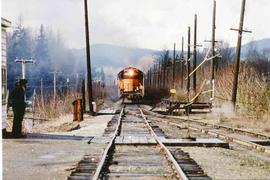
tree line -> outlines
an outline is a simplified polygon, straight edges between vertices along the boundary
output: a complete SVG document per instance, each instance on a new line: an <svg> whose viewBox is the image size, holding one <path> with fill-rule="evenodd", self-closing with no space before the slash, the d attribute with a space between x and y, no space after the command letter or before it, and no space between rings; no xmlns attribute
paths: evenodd
<svg viewBox="0 0 270 180"><path fill-rule="evenodd" d="M79 59L73 54L72 49L67 47L63 37L61 36L61 32L55 32L51 29L45 28L42 23L38 29L32 29L23 25L22 18L19 18L18 24L14 27L12 32L8 34L7 45L7 62L8 70L7 79L9 92L15 87L15 82L22 78L22 73L21 64L14 61L17 59L32 59L36 62L33 64L27 64L26 71L26 78L28 81L27 95L30 96L33 94L33 90L36 89L40 90L42 82L44 94L51 92L53 88L53 71L62 72L57 75L57 87L58 91L71 87L76 88L80 82L85 76L85 65L80 63ZM105 74L102 68L101 69L93 68L92 75L94 80L100 80L105 81Z"/></svg>

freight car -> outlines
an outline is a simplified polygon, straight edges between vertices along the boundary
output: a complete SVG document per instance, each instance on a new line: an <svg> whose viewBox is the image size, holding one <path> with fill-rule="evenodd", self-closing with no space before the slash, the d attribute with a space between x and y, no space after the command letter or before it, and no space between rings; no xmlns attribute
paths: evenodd
<svg viewBox="0 0 270 180"><path fill-rule="evenodd" d="M126 98L133 101L136 101L140 99L144 96L144 73L138 69L134 67L129 67L125 68L118 73L118 96L124 100Z"/></svg>

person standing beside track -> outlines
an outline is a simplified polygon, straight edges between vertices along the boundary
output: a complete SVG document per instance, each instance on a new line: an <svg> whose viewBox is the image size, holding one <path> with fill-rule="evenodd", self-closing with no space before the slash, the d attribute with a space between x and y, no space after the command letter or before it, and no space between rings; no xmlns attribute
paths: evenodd
<svg viewBox="0 0 270 180"><path fill-rule="evenodd" d="M26 106L25 97L25 90L27 82L27 80L25 79L21 79L20 81L16 83L16 87L15 88L11 93L10 98L13 111L14 115L12 130L12 135L15 139L16 138L24 137L22 133L22 123L25 111Z"/></svg>

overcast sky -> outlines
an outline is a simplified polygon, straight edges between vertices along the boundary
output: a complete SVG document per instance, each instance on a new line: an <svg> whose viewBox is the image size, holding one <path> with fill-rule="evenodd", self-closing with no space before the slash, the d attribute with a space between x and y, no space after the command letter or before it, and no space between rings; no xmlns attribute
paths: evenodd
<svg viewBox="0 0 270 180"><path fill-rule="evenodd" d="M89 11L91 35L91 44L103 43L114 44L124 46L156 49L173 48L173 42L177 42L177 48L179 48L181 36L187 36L187 27L191 26L193 32L194 13L198 13L198 43L203 44L204 39L211 39L212 0L88 0L89 4ZM32 28L37 28L42 24L56 31L61 32L69 47L74 48L80 48L85 47L84 34L83 0L2 0L2 16L10 20L15 24L19 14L23 14L24 24ZM243 43L253 40L265 38L270 38L270 15L269 11L270 7L270 0L247 0L245 22L245 29L253 30L253 34L246 34L243 39ZM242 0L217 0L217 30L216 35L217 39L228 41L232 47L236 45L237 33L229 30L231 27L238 28L241 4Z"/></svg>

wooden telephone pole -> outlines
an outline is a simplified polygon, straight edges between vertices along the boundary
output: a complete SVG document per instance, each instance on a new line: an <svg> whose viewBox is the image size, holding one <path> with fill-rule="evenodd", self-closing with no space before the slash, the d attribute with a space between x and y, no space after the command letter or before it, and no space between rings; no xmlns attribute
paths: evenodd
<svg viewBox="0 0 270 180"><path fill-rule="evenodd" d="M193 59L193 70L195 70L197 65L197 14L195 14L194 21L194 44ZM196 93L196 70L193 75L193 89L196 95Z"/></svg>
<svg viewBox="0 0 270 180"><path fill-rule="evenodd" d="M251 31L243 30L244 19L245 7L246 0L242 0L241 14L240 17L239 29L235 29L231 28L231 30L239 31L238 32L238 38L236 52L235 68L234 77L233 85L232 96L232 101L235 109L236 106L237 96L237 95L238 77L240 65L241 47L242 37L242 33L245 32L251 33Z"/></svg>
<svg viewBox="0 0 270 180"><path fill-rule="evenodd" d="M153 69L153 87L154 89L158 87L155 86L157 85L157 81L156 70L157 69L156 66L157 68L156 64L154 64Z"/></svg>
<svg viewBox="0 0 270 180"><path fill-rule="evenodd" d="M166 58L166 54L164 54L163 61L163 88L166 88L166 65L167 67Z"/></svg>
<svg viewBox="0 0 270 180"><path fill-rule="evenodd" d="M213 11L212 28L212 43L211 41L212 45L212 57L216 56L215 55L215 45L216 41L215 38L216 22L216 0L214 0L213 3ZM211 62L211 91L212 89L211 94L211 100L214 100L214 89L215 81L214 83L215 75L215 70L216 60L214 57Z"/></svg>
<svg viewBox="0 0 270 180"><path fill-rule="evenodd" d="M188 52L187 57L187 92L188 100L189 102L190 88L190 75L189 77L190 71L190 59L191 55L190 48L190 25L188 28L188 50L187 54Z"/></svg>
<svg viewBox="0 0 270 180"><path fill-rule="evenodd" d="M182 37L182 42L181 57L181 87L183 90L184 80L184 37Z"/></svg>
<svg viewBox="0 0 270 180"><path fill-rule="evenodd" d="M173 57L173 88L175 88L175 72L176 58L176 43L174 43Z"/></svg>
<svg viewBox="0 0 270 180"><path fill-rule="evenodd" d="M56 97L57 93L56 86L57 82L56 81L56 74L63 73L61 72L53 71L55 72L49 72L52 73L54 76L54 81L53 82L54 86L53 84L54 89L53 93L54 91L53 95L54 93L54 104L56 101Z"/></svg>
<svg viewBox="0 0 270 180"><path fill-rule="evenodd" d="M83 112L86 113L86 109L85 96L85 80L83 79L81 83L81 87L82 97L82 103L83 107L81 108L83 108Z"/></svg>
<svg viewBox="0 0 270 180"><path fill-rule="evenodd" d="M41 77L40 89L41 99L42 105L44 105L44 98L43 85L43 80Z"/></svg>
<svg viewBox="0 0 270 180"><path fill-rule="evenodd" d="M217 70L217 66L216 47L216 43L220 42L222 41L216 41L215 34L216 36L216 0L213 0L213 8L212 25L212 40L205 40L205 42L211 42L212 57L210 71L211 69L211 99L209 100L213 101L215 96L214 92L215 90L215 74Z"/></svg>
<svg viewBox="0 0 270 180"><path fill-rule="evenodd" d="M158 87L159 89L163 86L161 85L162 79L162 59L159 59L159 68L158 73L159 79L158 77L159 81L158 83L159 83Z"/></svg>
<svg viewBox="0 0 270 180"><path fill-rule="evenodd" d="M85 26L86 44L86 54L87 72L87 85L89 109L89 113L90 115L94 115L93 108L93 103L92 105L93 100L92 89L92 84L91 67L90 50L90 42L89 31L88 14L88 9L87 0L84 0L84 4L85 18Z"/></svg>

